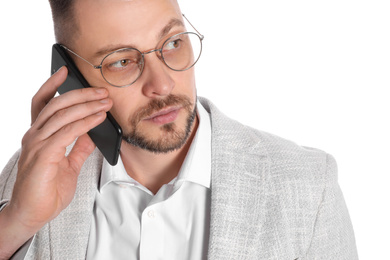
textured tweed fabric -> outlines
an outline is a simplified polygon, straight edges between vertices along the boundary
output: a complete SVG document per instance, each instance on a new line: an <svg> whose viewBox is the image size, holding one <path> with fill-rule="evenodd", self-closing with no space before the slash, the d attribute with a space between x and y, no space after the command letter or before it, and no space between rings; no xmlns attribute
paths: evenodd
<svg viewBox="0 0 390 260"><path fill-rule="evenodd" d="M211 115L212 133L212 163L210 233L208 259L228 259L237 260L242 259L287 260L302 259L353 260L358 259L353 230L347 209L337 179L337 167L334 159L329 155L319 150L299 146L282 138L247 127L223 115L206 99L200 98L201 103ZM85 259L95 193L97 188L103 158L97 149L85 163L81 172L75 197L70 205L55 219L49 223L34 237L26 259ZM17 162L20 152L16 152L0 176L0 205L10 199L17 172Z"/></svg>

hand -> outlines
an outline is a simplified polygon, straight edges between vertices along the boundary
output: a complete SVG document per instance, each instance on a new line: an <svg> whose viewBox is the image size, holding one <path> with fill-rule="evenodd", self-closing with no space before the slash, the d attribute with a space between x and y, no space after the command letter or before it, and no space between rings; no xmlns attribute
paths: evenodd
<svg viewBox="0 0 390 260"><path fill-rule="evenodd" d="M32 125L23 138L21 154L18 165L18 173L11 200L0 216L6 221L8 229L16 228L25 235L19 247L40 229L45 224L56 217L64 209L68 206L74 197L79 173L83 164L96 147L86 133L91 129L103 122L106 116L106 112L112 107L112 102L108 97L108 91L103 88L87 88L70 91L58 97L54 97L57 89L65 80L67 75L67 70L64 66L48 80L40 89L33 98L31 111ZM70 153L66 156L66 147L73 143L77 139ZM0 235L0 256L1 252L2 235ZM23 234L12 233L21 238Z"/></svg>

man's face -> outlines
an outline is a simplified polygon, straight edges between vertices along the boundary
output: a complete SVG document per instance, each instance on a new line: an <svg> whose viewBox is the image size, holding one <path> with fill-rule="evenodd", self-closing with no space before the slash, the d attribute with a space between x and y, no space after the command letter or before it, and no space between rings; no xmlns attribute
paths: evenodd
<svg viewBox="0 0 390 260"><path fill-rule="evenodd" d="M168 152L181 147L185 142L190 133L195 117L196 92L193 68L186 71L178 72L169 69L155 53L145 55L145 63L143 72L136 82L130 86L122 88L113 87L106 82L98 70L77 58L74 59L81 72L92 86L105 87L114 103L111 112L122 128L124 133L124 140L136 146L155 152ZM114 50L129 47L136 48L142 52L160 48L164 40L175 34L186 31L180 10L175 0L78 0L75 7L76 17L80 30L78 36L70 48L93 64L98 65L107 54ZM102 49L106 51L97 55ZM177 20L182 22L171 22Z"/></svg>

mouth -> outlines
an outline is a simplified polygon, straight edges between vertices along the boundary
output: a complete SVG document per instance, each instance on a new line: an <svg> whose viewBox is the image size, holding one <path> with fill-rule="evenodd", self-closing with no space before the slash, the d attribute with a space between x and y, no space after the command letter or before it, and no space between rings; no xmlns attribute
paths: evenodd
<svg viewBox="0 0 390 260"><path fill-rule="evenodd" d="M172 123L177 117L181 108L180 106L177 106L173 107L169 107L161 110L143 119L145 121L147 121L155 123L161 125Z"/></svg>

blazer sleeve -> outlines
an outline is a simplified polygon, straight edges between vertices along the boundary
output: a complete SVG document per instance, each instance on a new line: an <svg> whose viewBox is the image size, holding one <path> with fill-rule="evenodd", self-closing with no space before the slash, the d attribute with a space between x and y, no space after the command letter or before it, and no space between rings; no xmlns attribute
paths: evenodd
<svg viewBox="0 0 390 260"><path fill-rule="evenodd" d="M2 171L0 175L0 212L4 208L10 199L12 194L14 184L16 179L17 171L17 163L19 159L20 153L19 149L13 156ZM27 252L33 239L32 238L26 242L9 260L19 260L24 259Z"/></svg>
<svg viewBox="0 0 390 260"><path fill-rule="evenodd" d="M0 174L0 205L2 205L6 203L10 200L15 182L16 181L17 169L17 165L19 158L20 154L20 150L14 154Z"/></svg>
<svg viewBox="0 0 390 260"><path fill-rule="evenodd" d="M319 207L313 230L313 235L309 249L304 259L311 260L315 259L318 260L322 259L327 260L331 259L338 260L357 260L358 257L353 228L343 195L337 180L337 166L333 157L329 155L327 157L327 175L326 186L324 190L321 203Z"/></svg>

